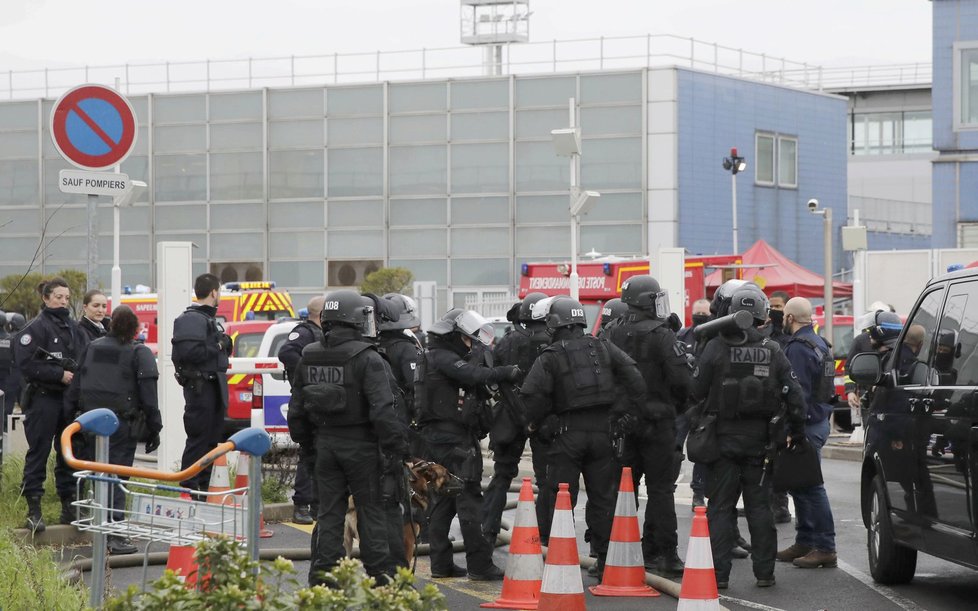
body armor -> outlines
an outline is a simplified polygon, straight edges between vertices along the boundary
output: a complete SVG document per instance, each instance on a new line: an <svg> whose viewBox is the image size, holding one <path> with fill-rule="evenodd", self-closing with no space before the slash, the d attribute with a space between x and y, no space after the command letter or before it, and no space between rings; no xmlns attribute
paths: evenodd
<svg viewBox="0 0 978 611"><path fill-rule="evenodd" d="M610 354L604 340L589 336L555 342L543 352L554 352L558 369L555 377L561 382L555 387L554 410L557 413L614 404L616 389Z"/></svg>
<svg viewBox="0 0 978 611"><path fill-rule="evenodd" d="M360 389L360 384L353 370L353 360L356 355L374 346L363 341L349 341L335 346L322 346L322 344L312 344L303 352L302 373L305 384L302 388L303 399L318 428L328 429L336 427L362 425L369 424L369 406Z"/></svg>
<svg viewBox="0 0 978 611"><path fill-rule="evenodd" d="M87 351L85 360L81 367L80 404L83 410L87 411L98 408L109 408L121 417L130 418L134 417L137 409L138 379L158 378L158 370L152 352L144 346L138 346L132 342L120 343L115 337L104 337L93 341Z"/></svg>
<svg viewBox="0 0 978 611"><path fill-rule="evenodd" d="M722 338L727 347L726 359L722 365L725 374L718 377L720 387L718 395L722 403L718 410L723 418L769 418L779 411L781 400L781 389L771 375L772 355L780 349L777 343L766 338L759 342L745 343L730 343L726 338Z"/></svg>

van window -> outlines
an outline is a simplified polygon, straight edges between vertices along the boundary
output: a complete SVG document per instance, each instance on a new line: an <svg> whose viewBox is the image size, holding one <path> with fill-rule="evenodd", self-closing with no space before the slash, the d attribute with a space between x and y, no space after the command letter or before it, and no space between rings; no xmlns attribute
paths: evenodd
<svg viewBox="0 0 978 611"><path fill-rule="evenodd" d="M906 322L907 328L902 341L896 352L898 359L898 380L900 385L925 385L929 381L927 365L937 327L937 318L944 296L944 291L943 287L926 294L912 318Z"/></svg>
<svg viewBox="0 0 978 611"><path fill-rule="evenodd" d="M973 281L951 285L948 297L936 339L932 366L939 385L973 386L978 384L978 282Z"/></svg>

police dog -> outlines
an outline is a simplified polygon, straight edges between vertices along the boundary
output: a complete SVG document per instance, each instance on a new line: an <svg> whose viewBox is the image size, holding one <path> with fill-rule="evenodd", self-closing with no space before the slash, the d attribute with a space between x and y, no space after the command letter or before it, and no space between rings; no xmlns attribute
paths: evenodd
<svg viewBox="0 0 978 611"><path fill-rule="evenodd" d="M406 553L406 566L412 566L416 541L421 528L420 518L425 515L434 495L449 494L457 485L458 480L442 465L420 459L413 459L406 462L409 472L408 482L410 489L411 517L403 526L403 540ZM344 527L344 546L347 556L351 554L354 539L358 539L357 530L357 514L352 495L350 494Z"/></svg>

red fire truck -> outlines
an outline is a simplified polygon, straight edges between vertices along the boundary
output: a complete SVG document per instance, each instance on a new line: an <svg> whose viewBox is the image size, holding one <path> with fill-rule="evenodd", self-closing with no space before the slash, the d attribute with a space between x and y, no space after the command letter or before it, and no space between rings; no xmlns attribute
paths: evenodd
<svg viewBox="0 0 978 611"><path fill-rule="evenodd" d="M593 324L600 316L600 308L606 301L620 296L622 283L632 276L650 273L648 259L628 259L617 257L603 257L578 264L579 286L579 298L586 311L589 324ZM718 268L723 270L724 280L740 277L742 260L740 255L689 256L685 260L685 278L684 301L681 308L672 303L673 309L678 313L683 312L685 325L691 320L691 305L698 299L711 297L706 291L705 278L709 270ZM541 263L523 263L521 270L519 297L523 299L529 292L541 292L548 295L569 294L570 263L545 262Z"/></svg>

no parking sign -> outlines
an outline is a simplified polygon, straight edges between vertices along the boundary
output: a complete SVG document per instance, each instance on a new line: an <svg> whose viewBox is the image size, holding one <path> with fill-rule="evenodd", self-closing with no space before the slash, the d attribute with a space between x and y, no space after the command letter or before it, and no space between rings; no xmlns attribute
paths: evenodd
<svg viewBox="0 0 978 611"><path fill-rule="evenodd" d="M120 163L132 152L136 137L136 124L134 110L126 98L111 88L94 84L86 84L74 88L65 93L56 103L51 114L50 130L54 144L63 157L75 166L84 170L104 170Z"/></svg>

